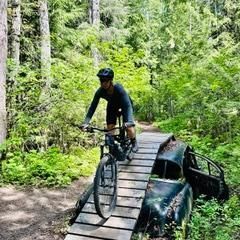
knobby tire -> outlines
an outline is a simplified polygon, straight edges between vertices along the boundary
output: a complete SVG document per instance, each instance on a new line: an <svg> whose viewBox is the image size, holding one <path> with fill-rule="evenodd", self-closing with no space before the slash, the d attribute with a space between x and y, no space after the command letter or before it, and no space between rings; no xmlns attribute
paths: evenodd
<svg viewBox="0 0 240 240"><path fill-rule="evenodd" d="M117 197L117 164L116 162L110 154L106 154L101 159L96 172L94 180L94 202L96 211L99 216L105 219L109 218L111 215L116 205ZM105 196L107 197L109 193L101 192L107 190L111 190L110 195L109 194L110 201L108 202L104 200L103 202L101 198Z"/></svg>

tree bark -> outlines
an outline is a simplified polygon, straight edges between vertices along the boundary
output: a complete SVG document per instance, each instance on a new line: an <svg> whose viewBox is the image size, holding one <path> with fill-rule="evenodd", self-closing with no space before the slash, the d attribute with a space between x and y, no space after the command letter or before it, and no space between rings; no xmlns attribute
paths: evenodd
<svg viewBox="0 0 240 240"><path fill-rule="evenodd" d="M100 21L100 0L89 0L89 23L93 26L97 28L95 29L98 29ZM93 65L96 67L98 67L101 57L101 56L99 52L97 47L93 44L92 43L91 50L93 58Z"/></svg>
<svg viewBox="0 0 240 240"><path fill-rule="evenodd" d="M100 4L100 0L89 0L89 21L91 25L99 25L100 21L100 10L99 12Z"/></svg>
<svg viewBox="0 0 240 240"><path fill-rule="evenodd" d="M1 144L5 141L7 133L7 124L6 97L6 71L7 51L7 0L1 0L0 3L0 144Z"/></svg>
<svg viewBox="0 0 240 240"><path fill-rule="evenodd" d="M51 82L50 78L51 66L51 52L50 37L49 22L48 11L47 0L40 0L38 1L39 5L40 24L41 44L41 70L42 78L44 79L45 83L44 91L48 91L50 88Z"/></svg>
<svg viewBox="0 0 240 240"><path fill-rule="evenodd" d="M11 34L12 38L11 47L11 57L16 65L16 69L18 68L20 61L20 42L21 24L21 0L12 0L12 25Z"/></svg>

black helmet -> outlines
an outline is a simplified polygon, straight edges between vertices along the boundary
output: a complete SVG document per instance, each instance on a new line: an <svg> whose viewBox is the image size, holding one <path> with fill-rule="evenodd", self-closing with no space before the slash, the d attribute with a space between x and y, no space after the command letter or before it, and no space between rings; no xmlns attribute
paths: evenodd
<svg viewBox="0 0 240 240"><path fill-rule="evenodd" d="M114 73L112 69L110 68L102 68L104 69L100 69L97 75L99 78L104 78L102 77L111 78L111 80L114 76Z"/></svg>

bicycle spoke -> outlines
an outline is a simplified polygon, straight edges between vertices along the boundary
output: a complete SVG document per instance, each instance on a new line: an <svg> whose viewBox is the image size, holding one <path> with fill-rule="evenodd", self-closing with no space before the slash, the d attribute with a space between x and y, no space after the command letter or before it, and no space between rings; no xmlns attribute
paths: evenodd
<svg viewBox="0 0 240 240"><path fill-rule="evenodd" d="M110 158L109 159L101 162L98 169L95 179L95 188L94 197L96 209L99 215L105 218L109 217L114 208L116 204L117 188L117 173L116 162Z"/></svg>

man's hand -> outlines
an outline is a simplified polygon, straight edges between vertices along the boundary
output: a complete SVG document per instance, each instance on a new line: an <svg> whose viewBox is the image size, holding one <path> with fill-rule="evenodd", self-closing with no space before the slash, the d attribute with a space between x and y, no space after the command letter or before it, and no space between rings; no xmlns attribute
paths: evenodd
<svg viewBox="0 0 240 240"><path fill-rule="evenodd" d="M83 131L87 131L88 124L85 123L80 125L80 129Z"/></svg>

